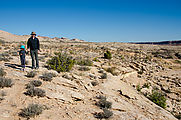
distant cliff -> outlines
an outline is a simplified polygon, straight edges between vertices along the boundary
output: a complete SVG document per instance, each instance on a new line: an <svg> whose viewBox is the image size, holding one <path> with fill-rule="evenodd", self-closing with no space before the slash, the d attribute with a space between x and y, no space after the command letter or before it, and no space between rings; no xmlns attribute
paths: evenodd
<svg viewBox="0 0 181 120"><path fill-rule="evenodd" d="M168 41L154 42L137 42L134 44L147 44L160 45L181 45L181 40L176 40L174 41Z"/></svg>

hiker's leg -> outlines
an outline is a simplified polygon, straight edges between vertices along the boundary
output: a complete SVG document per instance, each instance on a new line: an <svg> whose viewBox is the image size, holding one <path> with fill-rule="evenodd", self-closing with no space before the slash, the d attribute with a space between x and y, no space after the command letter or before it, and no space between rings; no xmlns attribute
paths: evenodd
<svg viewBox="0 0 181 120"><path fill-rule="evenodd" d="M21 63L21 68L23 65L23 59L24 58L20 57Z"/></svg>
<svg viewBox="0 0 181 120"><path fill-rule="evenodd" d="M35 54L34 56L34 50L31 50L30 52L32 60L32 68L36 67L35 66L35 62L34 58Z"/></svg>
<svg viewBox="0 0 181 120"><path fill-rule="evenodd" d="M22 67L25 68L25 57L23 57L23 61L21 62L23 62Z"/></svg>
<svg viewBox="0 0 181 120"><path fill-rule="evenodd" d="M38 50L35 50L35 54L36 64L36 68L39 68L39 63L38 54Z"/></svg>

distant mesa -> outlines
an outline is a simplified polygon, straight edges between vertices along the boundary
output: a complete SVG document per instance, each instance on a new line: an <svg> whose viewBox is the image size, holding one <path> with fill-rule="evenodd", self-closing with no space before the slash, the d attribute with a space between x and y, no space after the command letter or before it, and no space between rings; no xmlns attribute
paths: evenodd
<svg viewBox="0 0 181 120"><path fill-rule="evenodd" d="M173 41L168 41L154 42L137 42L133 44L147 44L160 45L181 45L181 40L177 40Z"/></svg>
<svg viewBox="0 0 181 120"><path fill-rule="evenodd" d="M31 36L29 35L17 35L9 33L5 31L0 30L0 39L5 41L8 42L16 42L27 41L27 39ZM46 36L42 36L38 35L37 37L41 40L39 41L47 41L62 42L85 42L85 41L77 39L73 39L71 40L67 38L63 37L60 38L58 37L51 38Z"/></svg>

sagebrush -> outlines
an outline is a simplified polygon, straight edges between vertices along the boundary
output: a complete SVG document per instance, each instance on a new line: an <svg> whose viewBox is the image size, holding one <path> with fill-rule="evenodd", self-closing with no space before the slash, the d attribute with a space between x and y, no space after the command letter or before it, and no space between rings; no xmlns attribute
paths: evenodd
<svg viewBox="0 0 181 120"><path fill-rule="evenodd" d="M26 84L26 89L28 89L34 87L38 87L42 85L42 82L39 80L34 80L30 82L31 83Z"/></svg>
<svg viewBox="0 0 181 120"><path fill-rule="evenodd" d="M3 68L0 68L0 77L2 77L6 75L6 73Z"/></svg>
<svg viewBox="0 0 181 120"><path fill-rule="evenodd" d="M45 81L52 81L52 78L57 76L53 73L43 73L42 76L40 76L41 79Z"/></svg>
<svg viewBox="0 0 181 120"><path fill-rule="evenodd" d="M37 71L31 71L27 73L26 77L30 77L31 78L35 77L37 73L35 72Z"/></svg>
<svg viewBox="0 0 181 120"><path fill-rule="evenodd" d="M23 93L26 95L28 95L32 97L34 96L43 97L46 95L45 91L39 88L36 88L32 87L30 88L25 92Z"/></svg>
<svg viewBox="0 0 181 120"><path fill-rule="evenodd" d="M109 110L104 108L103 111L104 112L94 113L94 117L98 119L106 119L110 118L113 114L112 111Z"/></svg>
<svg viewBox="0 0 181 120"><path fill-rule="evenodd" d="M1 77L0 78L0 87L2 88L7 87L11 87L13 85L12 80L7 78Z"/></svg>
<svg viewBox="0 0 181 120"><path fill-rule="evenodd" d="M42 113L44 109L44 106L37 104L30 104L29 106L23 109L21 109L21 113L20 111L19 116L29 119L32 117L34 117Z"/></svg>

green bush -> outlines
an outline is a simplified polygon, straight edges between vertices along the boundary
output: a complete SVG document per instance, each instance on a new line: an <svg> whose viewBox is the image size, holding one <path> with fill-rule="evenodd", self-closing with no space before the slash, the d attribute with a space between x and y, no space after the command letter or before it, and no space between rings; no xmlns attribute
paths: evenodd
<svg viewBox="0 0 181 120"><path fill-rule="evenodd" d="M112 55L110 51L106 51L104 54L104 58L107 59L111 59L112 57Z"/></svg>
<svg viewBox="0 0 181 120"><path fill-rule="evenodd" d="M0 87L2 88L7 87L11 87L13 84L11 79L3 78L5 77L0 77Z"/></svg>
<svg viewBox="0 0 181 120"><path fill-rule="evenodd" d="M93 60L93 61L98 62L100 62L96 56Z"/></svg>
<svg viewBox="0 0 181 120"><path fill-rule="evenodd" d="M92 66L93 64L93 62L91 60L87 59L80 59L76 61L77 64L83 66Z"/></svg>
<svg viewBox="0 0 181 120"><path fill-rule="evenodd" d="M54 53L57 55L51 58L51 59L47 61L48 68L51 69L56 70L58 72L67 72L71 70L75 62L72 58L72 57L66 55L68 54L59 53Z"/></svg>
<svg viewBox="0 0 181 120"><path fill-rule="evenodd" d="M42 113L45 108L44 107L44 106L37 104L30 104L29 106L23 109L21 109L21 113L20 111L19 116L29 119L31 118L29 117L34 117Z"/></svg>
<svg viewBox="0 0 181 120"><path fill-rule="evenodd" d="M154 90L151 95L150 94L148 98L153 102L163 108L166 108L166 99L164 95L162 95L164 94L158 91Z"/></svg>
<svg viewBox="0 0 181 120"><path fill-rule="evenodd" d="M140 85L137 85L136 88L138 92L140 92L142 88L141 89Z"/></svg>
<svg viewBox="0 0 181 120"><path fill-rule="evenodd" d="M26 95L28 95L32 97L34 96L43 97L45 96L45 91L39 88L36 88L32 87L30 88L25 92L23 93Z"/></svg>
<svg viewBox="0 0 181 120"><path fill-rule="evenodd" d="M2 77L6 75L6 73L3 68L0 68L0 77Z"/></svg>

